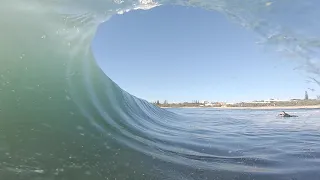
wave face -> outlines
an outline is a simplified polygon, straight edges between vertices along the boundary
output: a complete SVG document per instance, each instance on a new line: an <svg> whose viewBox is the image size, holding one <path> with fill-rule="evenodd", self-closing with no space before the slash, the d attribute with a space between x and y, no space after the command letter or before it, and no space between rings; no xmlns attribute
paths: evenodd
<svg viewBox="0 0 320 180"><path fill-rule="evenodd" d="M189 0L160 1L144 0L135 1L125 0L59 0L51 1L29 0L2 0L0 8L0 80L0 177L4 179L30 179L34 180L47 179L167 179L268 179L286 179L294 177L307 178L319 177L319 142L312 145L317 151L308 153L314 158L299 160L299 149L294 149L285 155L294 157L296 164L292 161L285 162L277 159L289 147L281 146L281 150L270 151L265 157L259 156L258 149L251 149L255 154L234 153L233 141L242 133L231 131L232 127L222 128L220 120L239 125L234 127L241 128L241 114L235 117L215 116L210 126L216 128L206 129L198 122L205 123L208 118L198 115L183 115L158 108L125 92L103 73L94 60L90 47L92 40L99 25L115 14L122 14L132 10L141 9L147 10L160 5L176 5L197 7L220 12L226 15L233 21L260 35L262 39L259 43L272 48L295 60L299 60L303 68L310 73L316 83L320 67L318 59L320 39L318 32L320 27L316 17L320 14L318 1L314 0L295 1L289 0L278 1L236 0ZM252 131L241 137L267 136L271 134L262 134ZM249 129L258 131L260 126L248 123ZM311 131L319 127L316 123L306 127ZM243 142L238 149L245 149L247 143ZM289 134L285 134L284 139L291 140ZM272 139L268 139L268 146L272 146ZM316 133L309 138L319 137ZM309 140L306 136L305 143Z"/></svg>

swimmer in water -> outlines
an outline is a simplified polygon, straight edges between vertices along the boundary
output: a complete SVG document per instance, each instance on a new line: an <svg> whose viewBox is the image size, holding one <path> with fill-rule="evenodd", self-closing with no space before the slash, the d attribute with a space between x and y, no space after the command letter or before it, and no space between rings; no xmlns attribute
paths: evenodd
<svg viewBox="0 0 320 180"><path fill-rule="evenodd" d="M279 116L284 117L298 117L295 115L290 115L287 113L283 111L279 114Z"/></svg>

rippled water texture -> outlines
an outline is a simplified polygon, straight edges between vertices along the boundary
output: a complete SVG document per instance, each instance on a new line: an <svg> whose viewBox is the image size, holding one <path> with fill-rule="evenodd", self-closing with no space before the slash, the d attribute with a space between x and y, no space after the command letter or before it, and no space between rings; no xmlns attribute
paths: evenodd
<svg viewBox="0 0 320 180"><path fill-rule="evenodd" d="M21 180L59 179L63 180L138 179L311 179L320 179L319 171L319 126L317 120L318 110L298 111L302 115L295 119L275 119L273 111L262 111L166 110L157 108L125 92L104 74L96 64L90 48L91 42L99 24L106 21L113 15L137 9L148 9L161 5L173 5L194 6L212 11L217 11L228 16L230 20L260 35L259 44L269 47L301 63L301 67L310 73L310 77L317 83L319 75L319 27L318 19L320 11L317 0L292 0L272 1L244 0L240 1L228 0L153 1L149 0L131 1L89 0L2 0L0 10L0 179Z"/></svg>

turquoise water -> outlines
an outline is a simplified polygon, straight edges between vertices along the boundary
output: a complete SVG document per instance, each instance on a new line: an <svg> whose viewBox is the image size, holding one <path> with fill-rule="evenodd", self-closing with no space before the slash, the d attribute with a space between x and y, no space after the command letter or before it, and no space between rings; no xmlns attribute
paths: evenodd
<svg viewBox="0 0 320 180"><path fill-rule="evenodd" d="M42 1L37 0L2 0L0 8L0 179L46 180L129 179L294 179L319 179L319 130L317 120L317 110L305 110L294 112L300 116L294 119L274 119L277 112L267 111L227 111L191 109L185 110L166 110L158 108L125 92L103 73L96 63L91 51L91 42L99 25L114 15L137 9L150 9L159 5L175 5L194 6L222 13L235 23L257 33L261 37L258 44L271 48L301 63L301 67L317 80L319 73L319 63L317 59L319 52L319 10L318 1L312 0L299 1L285 0L278 2L247 0L240 1L230 0L151 1L69 0Z"/></svg>

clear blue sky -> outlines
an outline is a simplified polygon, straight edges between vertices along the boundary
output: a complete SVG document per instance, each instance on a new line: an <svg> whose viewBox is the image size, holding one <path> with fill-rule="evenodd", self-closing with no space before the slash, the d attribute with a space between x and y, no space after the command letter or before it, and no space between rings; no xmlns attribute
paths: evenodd
<svg viewBox="0 0 320 180"><path fill-rule="evenodd" d="M135 11L113 17L110 21L101 25L93 42L93 50L97 61L106 74L124 89L134 95L150 101L159 100L179 101L202 100L235 102L236 101L276 98L283 99L304 97L304 91L314 85L306 83L306 76L300 71L293 70L297 65L275 53L265 51L263 47L256 44L258 37L253 33L231 22L221 14L193 8L167 6L157 8L147 11ZM314 98L314 94L310 91L309 96Z"/></svg>

